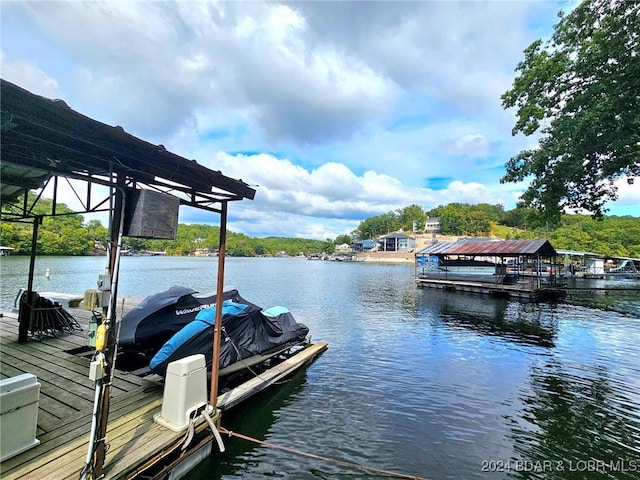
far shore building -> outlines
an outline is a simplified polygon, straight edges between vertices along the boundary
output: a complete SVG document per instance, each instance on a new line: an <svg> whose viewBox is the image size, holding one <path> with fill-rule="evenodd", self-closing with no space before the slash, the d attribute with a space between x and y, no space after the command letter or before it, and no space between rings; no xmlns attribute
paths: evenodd
<svg viewBox="0 0 640 480"><path fill-rule="evenodd" d="M342 254L349 253L353 250L352 249L351 245L344 243L343 244L337 245L335 247L334 252Z"/></svg>
<svg viewBox="0 0 640 480"><path fill-rule="evenodd" d="M434 234L441 233L441 228L440 221L439 217L428 217L425 223L425 228L424 232L430 234Z"/></svg>
<svg viewBox="0 0 640 480"><path fill-rule="evenodd" d="M416 239L401 232L394 233L383 236L378 239L378 251L387 252L409 252L414 250L416 246Z"/></svg>
<svg viewBox="0 0 640 480"><path fill-rule="evenodd" d="M375 251L377 244L374 240L368 239L366 240L356 241L352 242L351 247L352 251L356 253Z"/></svg>

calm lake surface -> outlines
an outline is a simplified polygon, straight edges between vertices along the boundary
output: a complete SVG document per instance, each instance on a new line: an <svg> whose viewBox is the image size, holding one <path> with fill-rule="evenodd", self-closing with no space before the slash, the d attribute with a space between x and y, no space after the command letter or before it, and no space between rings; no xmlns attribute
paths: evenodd
<svg viewBox="0 0 640 480"><path fill-rule="evenodd" d="M308 368L283 385L278 386L224 416L223 427L306 453L429 479L510 478L585 478L640 479L640 294L629 290L619 295L591 295L572 299L572 303L535 304L415 288L412 266L313 261L289 258L228 258L226 265L226 287L237 288L244 297L260 306L286 305L299 321L308 325L314 339L327 341L330 348ZM207 461L189 475L189 479L261 479L267 477L294 479L371 479L387 478L350 467L226 438L227 453ZM123 257L119 295L142 297L181 284L206 293L215 289L216 258ZM37 259L35 290L79 293L94 287L106 261L104 257L44 257ZM18 289L27 285L28 258L0 257L0 301L3 310L11 308ZM640 287L639 280L615 283L626 288ZM45 279L45 269L50 269L50 280Z"/></svg>

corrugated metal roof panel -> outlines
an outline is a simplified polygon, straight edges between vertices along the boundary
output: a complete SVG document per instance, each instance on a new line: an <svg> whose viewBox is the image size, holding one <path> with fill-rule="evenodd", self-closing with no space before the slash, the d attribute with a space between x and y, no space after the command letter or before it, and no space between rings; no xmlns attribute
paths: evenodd
<svg viewBox="0 0 640 480"><path fill-rule="evenodd" d="M489 256L495 255L506 256L531 255L537 254L550 257L557 255L556 251L547 240L505 240L501 241L464 241L435 243L421 249L417 254L438 255L461 255L478 256L482 255Z"/></svg>
<svg viewBox="0 0 640 480"><path fill-rule="evenodd" d="M38 96L10 82L0 79L0 102L2 118L2 127L0 131L0 152L2 156L2 177L0 199L10 201L16 198L19 189L39 188L52 176L88 179L108 178L104 183L111 182L113 172L131 179L134 183L148 186L172 195L176 192L182 192L182 204L205 209L215 201L250 199L255 197L255 188L241 180L234 179L166 150L163 145L154 145L127 133L120 126L113 127L83 115L73 110L64 102ZM11 164L11 171L5 169L7 164Z"/></svg>

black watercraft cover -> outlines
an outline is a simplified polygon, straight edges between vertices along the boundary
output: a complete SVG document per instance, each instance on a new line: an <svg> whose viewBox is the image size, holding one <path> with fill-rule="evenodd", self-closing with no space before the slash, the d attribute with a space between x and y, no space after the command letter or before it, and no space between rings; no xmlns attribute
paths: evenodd
<svg viewBox="0 0 640 480"><path fill-rule="evenodd" d="M122 317L119 341L120 346L125 350L134 350L138 352L155 352L178 331L195 319L196 315L203 309L215 305L216 299L216 294L199 294L196 290L182 286L173 286L167 290L147 297L138 305ZM241 297L237 290L230 290L223 293L223 299L243 304L255 306Z"/></svg>
<svg viewBox="0 0 640 480"><path fill-rule="evenodd" d="M263 310L253 304L225 301L223 305L222 318L222 338L220 352L220 369L224 368L236 362L259 354L264 355L277 351L288 345L303 343L309 331L308 327L296 321L292 314L284 307L273 307ZM215 322L215 307L200 310L193 322L186 326L164 345L152 359L150 365L151 371L164 376L170 362L198 353L204 354L208 369L212 365L213 326Z"/></svg>

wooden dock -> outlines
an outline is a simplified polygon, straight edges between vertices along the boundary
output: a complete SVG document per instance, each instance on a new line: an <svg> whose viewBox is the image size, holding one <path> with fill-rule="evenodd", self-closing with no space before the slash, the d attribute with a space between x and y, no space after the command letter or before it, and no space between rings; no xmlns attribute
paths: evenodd
<svg viewBox="0 0 640 480"><path fill-rule="evenodd" d="M37 437L39 445L1 463L0 474L3 480L34 479L78 479L86 459L92 416L94 397L94 382L88 378L90 357L76 354L86 349L89 312L75 307L68 310L82 326L84 330L62 334L58 337L46 336L31 339L26 343L18 343L18 323L16 314L4 314L0 319L0 375L2 379L25 373L35 374L41 386L37 422ZM105 479L136 478L139 467L181 445L185 432L176 433L154 422L153 415L160 412L164 387L158 376L144 378L118 370L116 361L116 372L114 376L106 441L109 446L104 469ZM319 342L275 367L261 374L262 381L252 380L219 397L219 409L225 409L240 402L308 363L327 348L327 343Z"/></svg>
<svg viewBox="0 0 640 480"><path fill-rule="evenodd" d="M450 291L457 291L480 294L484 294L499 297L507 297L532 301L562 298L566 293L566 289L552 286L538 286L536 281L532 280L513 284L504 284L496 283L450 280L443 280L437 279L416 277L415 281L417 286L423 288L435 288Z"/></svg>

